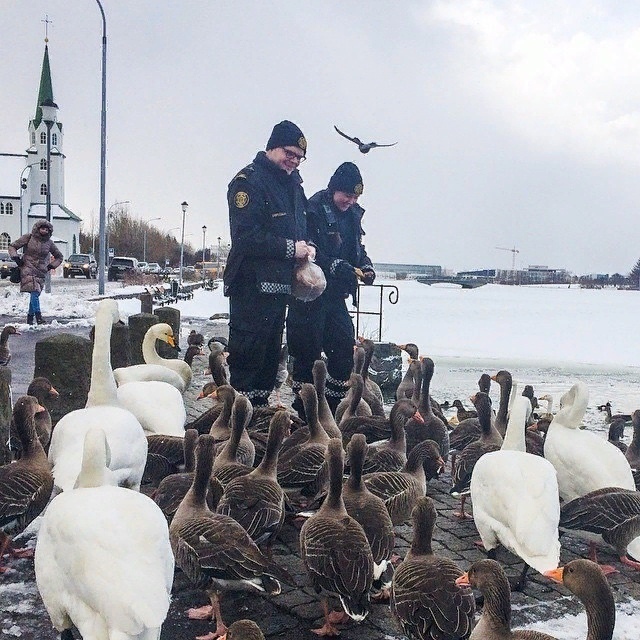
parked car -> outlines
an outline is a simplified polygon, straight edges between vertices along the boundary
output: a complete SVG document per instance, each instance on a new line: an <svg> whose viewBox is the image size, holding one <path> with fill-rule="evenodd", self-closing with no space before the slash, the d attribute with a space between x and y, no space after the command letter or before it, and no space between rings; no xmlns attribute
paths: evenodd
<svg viewBox="0 0 640 640"><path fill-rule="evenodd" d="M97 276L97 263L93 255L89 254L71 254L63 264L63 278L73 278L77 275L95 279Z"/></svg>
<svg viewBox="0 0 640 640"><path fill-rule="evenodd" d="M138 262L138 266L144 274L148 272L148 263L145 261L140 261Z"/></svg>
<svg viewBox="0 0 640 640"><path fill-rule="evenodd" d="M0 273L2 280L8 277L10 273L11 268L15 267L16 265L12 258L10 258L7 251L0 251Z"/></svg>
<svg viewBox="0 0 640 640"><path fill-rule="evenodd" d="M159 263L151 262L153 263L148 263L147 268L147 272L153 274L159 274L162 272L162 268L160 267Z"/></svg>
<svg viewBox="0 0 640 640"><path fill-rule="evenodd" d="M116 256L112 258L108 271L108 281L114 281L122 279L126 273L142 273L138 266L138 259L131 257L122 257Z"/></svg>

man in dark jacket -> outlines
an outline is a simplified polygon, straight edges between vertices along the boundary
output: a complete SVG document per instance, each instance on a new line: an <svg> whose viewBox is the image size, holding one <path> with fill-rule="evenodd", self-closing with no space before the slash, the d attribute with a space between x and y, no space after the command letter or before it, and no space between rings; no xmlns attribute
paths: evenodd
<svg viewBox="0 0 640 640"><path fill-rule="evenodd" d="M284 121L275 126L264 151L257 154L253 162L239 172L230 183L227 193L232 245L224 275L224 292L230 299L229 369L231 386L249 398L254 405L265 405L275 383L281 346L286 307L296 260L315 256L315 248L306 244L306 200L297 168L306 156L307 143L302 131L292 122Z"/></svg>
<svg viewBox="0 0 640 640"><path fill-rule="evenodd" d="M299 391L303 382L312 382L312 366L323 350L327 358L328 375L326 389L327 400L333 412L346 393L348 380L353 366L354 327L344 300L351 295L355 300L358 276L365 284L372 284L375 278L374 269L362 243L363 230L360 223L365 210L356 203L364 190L360 172L355 164L347 162L339 166L329 181L328 188L317 193L309 200L307 210L307 224L309 240L316 245L316 261L326 274L327 286L323 294L314 301L307 303L294 300L290 304L287 322L287 336L289 351L294 358L293 377L295 392ZM297 397L293 408L299 409L300 403Z"/></svg>

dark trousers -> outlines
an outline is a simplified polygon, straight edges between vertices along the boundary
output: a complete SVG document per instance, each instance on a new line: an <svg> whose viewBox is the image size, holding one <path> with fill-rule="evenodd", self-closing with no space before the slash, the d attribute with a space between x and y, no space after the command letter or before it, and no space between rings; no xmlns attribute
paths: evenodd
<svg viewBox="0 0 640 640"><path fill-rule="evenodd" d="M287 296L262 294L251 288L230 297L229 350L228 362L230 373L230 383L235 389L248 397L254 405L266 404L275 384L281 347L287 301Z"/></svg>
<svg viewBox="0 0 640 640"><path fill-rule="evenodd" d="M314 361L320 358L321 352L325 353L327 360L327 369L328 375L326 389L327 400L340 399L345 395L347 389L346 385L353 367L353 351L355 336L353 322L347 310L345 299L323 295L308 304L293 299L290 303L287 319L287 341L290 355L294 358L293 373L294 389L299 388L303 382L313 382L312 371Z"/></svg>

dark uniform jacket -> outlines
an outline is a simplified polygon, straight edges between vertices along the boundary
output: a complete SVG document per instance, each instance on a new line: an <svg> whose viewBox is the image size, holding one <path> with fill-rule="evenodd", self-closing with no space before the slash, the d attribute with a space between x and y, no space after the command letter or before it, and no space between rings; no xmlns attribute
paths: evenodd
<svg viewBox="0 0 640 640"><path fill-rule="evenodd" d="M316 245L316 262L324 271L327 281L327 287L324 295L343 298L349 295L355 295L357 284L356 276L346 279L335 276L334 270L338 260L345 260L354 267L374 269L362 242L362 238L365 234L360 223L365 211L357 202L344 212L339 211L333 203L331 192L327 189L316 193L309 199L307 209L307 226L309 241Z"/></svg>
<svg viewBox="0 0 640 640"><path fill-rule="evenodd" d="M295 260L295 241L306 239L306 199L301 185L302 181L297 169L289 175L269 159L264 152L259 152L253 162L238 173L229 184L227 197L228 201L232 244L224 275L224 292L227 296L250 291L271 294L290 294Z"/></svg>

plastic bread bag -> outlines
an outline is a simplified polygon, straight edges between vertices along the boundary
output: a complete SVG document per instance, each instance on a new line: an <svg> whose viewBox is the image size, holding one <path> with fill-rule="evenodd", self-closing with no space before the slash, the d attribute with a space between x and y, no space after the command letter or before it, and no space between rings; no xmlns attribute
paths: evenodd
<svg viewBox="0 0 640 640"><path fill-rule="evenodd" d="M326 278L321 268L316 264L308 259L305 259L297 262L294 269L292 286L291 288L292 294L295 298L304 302L311 302L320 296L326 288Z"/></svg>

